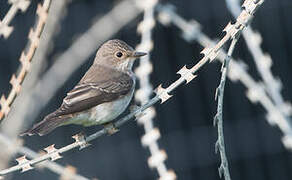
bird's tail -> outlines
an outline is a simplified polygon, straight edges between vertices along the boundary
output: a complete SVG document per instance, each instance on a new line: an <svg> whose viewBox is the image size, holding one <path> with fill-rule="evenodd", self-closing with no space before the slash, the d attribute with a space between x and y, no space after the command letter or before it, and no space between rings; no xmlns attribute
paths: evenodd
<svg viewBox="0 0 292 180"><path fill-rule="evenodd" d="M36 124L30 129L26 131L21 134L20 135L20 136L24 136L27 135L31 136L35 134L37 134L40 136L41 136L45 135L49 133L56 128L62 124L67 118L66 116L56 116L55 112L47 116L40 122Z"/></svg>

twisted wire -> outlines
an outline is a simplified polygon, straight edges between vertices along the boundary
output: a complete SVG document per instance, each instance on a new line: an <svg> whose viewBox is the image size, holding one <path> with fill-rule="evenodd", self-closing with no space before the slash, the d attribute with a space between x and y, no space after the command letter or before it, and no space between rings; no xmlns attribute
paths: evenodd
<svg viewBox="0 0 292 180"><path fill-rule="evenodd" d="M247 71L247 65L241 61L231 58L230 67L228 75L227 75L230 80L234 82L240 81L247 89L246 97L253 103L258 103L263 106L267 112L268 116L272 117L275 123L284 134L282 141L286 148L292 149L292 138L290 138L292 133L292 129L290 123L286 119L281 110L276 107L272 100L267 94L264 87L262 82L258 82L249 75ZM196 41L204 47L213 46L216 44L216 41L211 40L208 36L201 31L201 26L196 20L187 21L180 16L175 12L175 7L169 4L164 5L160 5L157 9L159 12L159 20L162 24L167 25L170 23L172 23L180 29L183 33L182 37L188 42ZM226 52L220 50L217 58L222 64L226 56Z"/></svg>

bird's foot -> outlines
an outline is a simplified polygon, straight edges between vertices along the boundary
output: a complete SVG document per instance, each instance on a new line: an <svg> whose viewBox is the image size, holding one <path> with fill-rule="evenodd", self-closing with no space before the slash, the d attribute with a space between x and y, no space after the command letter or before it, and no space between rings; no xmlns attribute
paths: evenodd
<svg viewBox="0 0 292 180"><path fill-rule="evenodd" d="M129 108L130 112L133 113L136 111L140 111L138 112L137 112L135 116L136 118L137 119L138 119L145 115L146 113L145 112L141 112L140 110L140 106L136 105L131 105Z"/></svg>
<svg viewBox="0 0 292 180"><path fill-rule="evenodd" d="M117 129L113 123L108 123L104 125L104 127L108 135L112 135L118 132L119 131L118 127Z"/></svg>
<svg viewBox="0 0 292 180"><path fill-rule="evenodd" d="M79 144L79 147L80 145L79 150L80 150L87 147L91 145L91 144L86 141L86 135L82 130L81 132L71 137Z"/></svg>

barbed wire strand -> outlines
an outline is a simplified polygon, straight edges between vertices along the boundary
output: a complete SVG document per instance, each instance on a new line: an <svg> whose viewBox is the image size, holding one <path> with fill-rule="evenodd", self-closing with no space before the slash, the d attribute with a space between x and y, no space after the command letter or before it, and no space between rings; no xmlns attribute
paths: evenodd
<svg viewBox="0 0 292 180"><path fill-rule="evenodd" d="M259 33L254 31L250 25L243 33L244 38L248 48L252 55L257 69L263 80L263 84L267 93L271 98L276 107L280 110L285 117L286 121L290 123L291 127L291 122L292 108L291 103L285 102L281 94L282 86L281 80L277 77L276 79L272 74L271 67L273 62L271 57L268 53L264 53L260 46L262 41L262 37ZM240 4L239 0L226 0L227 7L233 16L236 17L240 12ZM267 118L271 125L275 125L274 119L268 115ZM292 137L286 137L286 139L291 138L290 142L292 145Z"/></svg>
<svg viewBox="0 0 292 180"><path fill-rule="evenodd" d="M229 79L234 82L239 81L247 88L247 98L253 103L260 103L266 110L268 115L267 116L272 118L284 135L282 141L286 148L292 150L292 128L290 124L280 110L275 106L273 102L270 98L266 93L264 88L261 82L256 81L248 74L247 70L247 65L241 61L235 60L231 58L230 67L228 75ZM162 24L167 25L171 22L176 26L183 32L182 36L185 40L189 42L196 41L204 47L216 44L215 41L213 41L206 35L201 31L201 26L197 21L193 20L189 22L185 20L175 12L174 6L168 4L166 5L160 5L157 9L159 12L159 20ZM226 53L221 49L217 57L222 64L227 54Z"/></svg>
<svg viewBox="0 0 292 180"><path fill-rule="evenodd" d="M41 71L43 71L46 64L47 59L47 55L52 48L54 40L52 39L56 36L57 32L60 28L60 24L62 20L65 15L69 1L67 0L60 1L52 1L50 7L50 8L44 29L40 38L40 43L37 49L33 58L30 66L31 72L27 74L27 76L22 84L22 90L13 103L12 108L11 106L11 111L4 121L1 125L1 132L11 138L16 137L20 134L19 133L26 122L22 111L28 111L27 107L28 108L32 107L29 105L30 99L27 97L34 88L36 83L37 83L41 76Z"/></svg>
<svg viewBox="0 0 292 180"><path fill-rule="evenodd" d="M21 65L19 69L18 75L13 74L10 83L12 87L8 95L8 96L7 100L4 95L1 96L0 103L1 106L0 111L0 124L10 111L10 107L14 101L16 97L20 92L22 88L22 83L31 68L31 62L37 48L39 44L41 34L42 34L44 26L46 22L51 0L47 0L43 1L42 6L39 2L36 13L37 19L35 23L35 28L31 28L28 37L29 41L26 46L27 46L27 50L23 50L19 60L21 63ZM0 154L2 161L1 159L0 166L1 168L6 167L10 156L7 154ZM17 7L23 5L25 5L24 1L16 1L14 2L18 4L13 6ZM3 129L2 125L0 129ZM12 129L14 128L10 128L8 129Z"/></svg>
<svg viewBox="0 0 292 180"><path fill-rule="evenodd" d="M155 19L154 15L155 7L159 0L148 0L146 1L138 1L138 5L144 9L144 15L143 19L139 25L138 24L137 30L141 35L141 40L140 44L135 48L139 51L146 52L149 54L148 55L140 58L139 65L135 70L136 75L139 80L140 89L136 90L135 97L136 101L143 105L143 103L149 101L150 97L152 94L153 88L150 81L150 77L152 70L153 66L150 60L150 53L153 48L152 30L155 26ZM156 113L154 107L150 107L150 108L146 110L143 116L137 118L138 124L142 125L144 129L145 133L141 139L142 145L149 148L150 153L150 157L148 159L148 166L151 168L156 168L159 176L159 180L172 180L177 179L174 170L168 170L166 164L164 163L167 157L166 151L160 150L158 142L157 142L161 135L160 136L159 128L154 128L153 118L154 118Z"/></svg>
<svg viewBox="0 0 292 180"><path fill-rule="evenodd" d="M161 104L168 100L168 99L173 96L169 94L184 83L188 83L196 77L195 73L208 63L213 61L215 59L223 45L233 37L241 32L247 24L252 18L257 9L264 1L245 0L243 5L245 9L241 13L238 17L236 23L234 24L229 23L224 29L226 33L224 37L213 47L204 48L201 52L204 56L197 64L190 69L187 69L185 66L176 73L181 75L179 79L178 79L165 89L160 84L155 90L156 96L151 99L141 107L137 108L127 115L113 123L113 127L119 128L120 127L135 117L139 117L144 111L153 105L160 101ZM20 170L28 170L33 168L32 166L43 161L50 159L53 161L61 158L61 154L75 148L80 147L79 150L87 147L89 142L102 136L108 134L113 129L108 129L111 127L106 127L87 137L80 133L72 137L76 140L72 143L59 149L56 149L54 144L45 148L47 153L41 156L31 160L29 160L24 157L22 159L18 159L18 165L0 171L0 175L2 176L15 171Z"/></svg>
<svg viewBox="0 0 292 180"><path fill-rule="evenodd" d="M243 36L246 42L248 48L252 55L259 73L263 79L264 85L266 86L266 90L273 100L275 104L283 113L284 115L288 117L292 115L292 108L290 103L285 103L285 102L281 94L282 86L282 84L279 78L275 78L272 73L271 68L273 62L270 55L266 53L264 53L260 46L262 41L262 39L261 35L257 32L255 32L250 26L243 32ZM229 10L232 14L233 16L237 16L239 12L238 13L238 8L240 8L239 1L237 0L226 0L227 6Z"/></svg>
<svg viewBox="0 0 292 180"><path fill-rule="evenodd" d="M231 180L231 175L230 177L228 162L225 149L224 137L223 126L223 107L224 93L226 78L228 71L229 63L236 44L238 40L239 36L240 35L238 35L233 38L226 57L225 58L221 68L221 78L220 83L217 89L216 90L215 99L219 100L218 101L217 110L216 116L215 114L213 125L214 124L215 127L217 124L218 131L218 138L215 145L215 151L216 153L220 152L221 162L221 163L218 169L220 179L221 178L223 173L224 175L225 180Z"/></svg>
<svg viewBox="0 0 292 180"><path fill-rule="evenodd" d="M218 95L218 101L217 112L214 118L214 126L218 125L217 126L218 130L218 138L215 145L215 152L220 152L221 163L218 169L219 175L221 179L223 173L226 180L231 180L225 148L224 138L223 127L223 104L224 90L227 73L227 70L232 53L239 37L240 33L233 35L231 44L227 54L226 55L222 64L221 72L222 70L221 80L216 92L215 98L216 100ZM172 12L173 9L171 6L165 6L166 8L166 12L171 12L170 15L176 15L171 17L164 15L166 14L160 14L160 19L163 23L164 24L168 24L170 23L170 19L176 19L179 25L188 25L187 22ZM184 33L184 38L189 39L193 37L192 33ZM246 22L243 26L247 26L250 22ZM160 6L159 8L162 12L164 8ZM196 29L200 26L197 24ZM199 36L195 36L195 37L199 37L200 35Z"/></svg>
<svg viewBox="0 0 292 180"><path fill-rule="evenodd" d="M16 96L20 93L21 89L21 85L25 78L27 73L30 69L30 64L36 50L39 44L40 37L47 18L49 7L51 0L44 0L43 4L38 4L37 13L38 19L36 23L36 28L34 29L32 28L29 33L28 37L30 42L27 46L29 46L27 53L23 51L19 60L22 63L20 71L17 75L13 74L10 83L12 86L11 92L10 90L7 100L4 95L1 96L0 103L1 107L0 112L0 123L2 122L5 116L7 116L10 110L10 107L14 100ZM15 1L9 1L14 3L13 4L11 8L15 9L19 8L23 9L28 6L28 4L26 0L13 0ZM12 14L16 11L15 10L11 10ZM6 15L5 17L11 17L11 15ZM9 9L8 14L9 14L10 10ZM4 22L9 22L8 20ZM2 26L4 27L2 22Z"/></svg>
<svg viewBox="0 0 292 180"><path fill-rule="evenodd" d="M9 119L12 121L17 121L18 118L25 118L25 127L21 127L24 129L31 125L38 115L44 106L45 106L58 90L80 66L86 62L91 54L97 49L99 45L119 31L123 27L137 17L141 11L131 0L124 0L113 7L113 9L103 16L99 18L94 18L95 20L92 26L88 30L75 40L69 48L59 56L57 58L52 66L42 77L35 85L33 89L23 98L22 105L22 109L19 111L17 111L17 116L13 119ZM107 27L107 30L104 30L104 27ZM34 108L34 111L29 110Z"/></svg>
<svg viewBox="0 0 292 180"><path fill-rule="evenodd" d="M5 15L2 21L0 19L0 36L2 36L6 39L9 37L13 30L13 27L8 25L10 24L10 23L20 9L23 14L26 11L30 4L30 0L8 0L9 4L11 4L11 6L7 13Z"/></svg>
<svg viewBox="0 0 292 180"><path fill-rule="evenodd" d="M14 141L11 140L11 139L4 135L0 133L0 140L4 145L5 143L5 151L9 151L13 152L11 154L19 153L28 157L29 158L35 158L39 156L40 156L40 154L35 152L32 150L24 146L23 147L23 142L21 139L17 139ZM44 167L48 168L50 170L55 173L60 175L61 177L65 177L69 178L73 180L89 180L89 179L81 175L80 175L73 171L70 171L71 168L72 170L72 166L63 167L63 166L51 161L46 161L40 164L39 164L38 168L42 169Z"/></svg>

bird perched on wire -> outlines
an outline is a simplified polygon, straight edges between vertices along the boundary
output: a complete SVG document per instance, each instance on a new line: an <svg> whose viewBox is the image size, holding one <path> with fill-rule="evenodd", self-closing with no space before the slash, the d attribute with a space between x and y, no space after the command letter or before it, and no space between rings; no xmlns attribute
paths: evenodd
<svg viewBox="0 0 292 180"><path fill-rule="evenodd" d="M108 124L122 113L128 106L132 98L135 87L135 77L132 71L132 67L135 59L145 55L147 53L135 51L131 46L120 40L109 40L102 45L97 52L93 65L89 69L80 81L67 95L63 100L62 105L54 112L48 115L40 122L36 124L30 129L20 135L32 135L37 134L41 136L47 134L59 126L71 124L76 124L85 126L100 125Z"/></svg>

